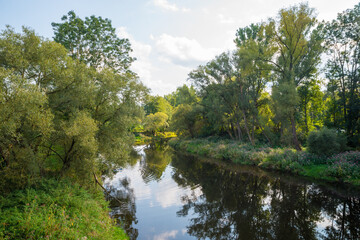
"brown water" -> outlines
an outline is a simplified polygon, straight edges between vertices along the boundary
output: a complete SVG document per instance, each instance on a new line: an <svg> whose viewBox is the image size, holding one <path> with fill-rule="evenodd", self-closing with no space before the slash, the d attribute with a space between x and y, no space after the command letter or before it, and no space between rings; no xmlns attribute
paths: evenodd
<svg viewBox="0 0 360 240"><path fill-rule="evenodd" d="M228 165L206 159L201 160L174 152L167 148L163 149L151 149L143 146L137 148L139 155L126 167L118 171L113 178L106 179L106 184L115 198L109 198L112 214L126 230L131 239L152 239L156 240L175 239L307 239L360 239L360 200L358 192L351 191L343 187L331 188L297 177L266 172L257 168Z"/></svg>

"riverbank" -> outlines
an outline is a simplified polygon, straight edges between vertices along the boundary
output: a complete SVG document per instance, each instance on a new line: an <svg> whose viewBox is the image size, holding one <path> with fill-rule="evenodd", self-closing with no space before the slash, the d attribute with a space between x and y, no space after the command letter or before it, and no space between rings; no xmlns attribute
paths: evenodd
<svg viewBox="0 0 360 240"><path fill-rule="evenodd" d="M108 202L105 201L103 193L100 189L87 190L69 181L59 181L52 179L43 180L34 186L13 192L4 196L0 196L0 239L101 239L129 239L122 229L115 225L114 221L109 216Z"/></svg>
<svg viewBox="0 0 360 240"><path fill-rule="evenodd" d="M308 177L319 180L324 180L330 182L341 182L350 184L356 186L360 186L360 152L356 151L352 151L339 154L327 158L318 156L305 152L307 151L298 152L294 149L288 148L273 148L266 146L253 146L249 144L228 140L196 139L189 140L175 139L169 140L169 145L176 150L186 152L197 155L207 157L223 160L231 161L235 163L246 165L254 165L264 169L271 169Z"/></svg>
<svg viewBox="0 0 360 240"><path fill-rule="evenodd" d="M135 145L144 145L149 144L153 142L162 142L167 141L170 139L177 137L176 133L174 132L159 132L155 134L157 135L151 135L149 134L147 135L143 133L139 133L139 132L135 134Z"/></svg>

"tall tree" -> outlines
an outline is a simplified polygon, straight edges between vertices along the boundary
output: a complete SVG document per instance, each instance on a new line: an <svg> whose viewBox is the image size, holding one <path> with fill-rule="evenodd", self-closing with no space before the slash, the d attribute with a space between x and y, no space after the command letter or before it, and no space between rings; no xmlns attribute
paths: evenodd
<svg viewBox="0 0 360 240"><path fill-rule="evenodd" d="M337 19L327 23L324 30L326 39L325 43L328 50L327 77L330 79L328 89L333 92L333 103L338 102L341 107L340 119L335 119L335 112L333 112L334 125L338 128L345 129L350 145L355 146L359 145L360 141L360 92L359 87L360 65L360 3L353 8L343 12L338 15ZM334 99L336 98L334 94L337 94L338 100Z"/></svg>
<svg viewBox="0 0 360 240"><path fill-rule="evenodd" d="M280 110L278 113L282 116L283 121L290 120L291 126L292 139L294 146L297 150L302 150L297 136L296 117L297 107L299 103L297 88L301 82L305 79L311 78L317 71L317 66L320 61L320 56L323 51L323 47L321 45L323 40L320 32L321 25L317 25L317 21L314 13L314 9L309 8L307 4L301 4L289 8L280 10L278 20L271 19L267 26L267 32L273 36L273 44L278 48L276 61L271 61L278 76L277 77L273 87L273 97Z"/></svg>
<svg viewBox="0 0 360 240"><path fill-rule="evenodd" d="M115 29L112 25L110 19L94 16L86 17L84 21L76 15L74 11L69 11L68 14L63 16L60 23L52 23L55 35L53 40L65 46L69 51L70 56L98 69L106 67L110 68L117 72L123 72L129 69L130 65L134 59L129 54L132 50L131 45L128 39L118 37Z"/></svg>

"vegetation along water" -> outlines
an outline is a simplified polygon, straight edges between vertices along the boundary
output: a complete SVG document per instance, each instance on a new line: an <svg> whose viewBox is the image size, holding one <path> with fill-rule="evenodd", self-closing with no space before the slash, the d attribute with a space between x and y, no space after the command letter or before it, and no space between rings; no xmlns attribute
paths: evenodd
<svg viewBox="0 0 360 240"><path fill-rule="evenodd" d="M4 26L0 33L0 239L165 239L360 239L360 211L359 195L360 175L360 3L338 14L337 18L327 22L317 19L316 11L304 2L279 10L277 15L265 21L238 28L234 37L234 49L224 52L189 72L188 77L189 85L180 86L173 92L164 96L153 96L131 67L134 60L130 40L119 36L109 19L98 16L81 18L71 10L58 21L51 24L54 32L53 40L45 39L26 26L20 33L10 26ZM134 150L135 143L147 145ZM278 172L268 172L263 169L272 169ZM194 155L206 158L200 161ZM184 151L193 155L183 155Z"/></svg>

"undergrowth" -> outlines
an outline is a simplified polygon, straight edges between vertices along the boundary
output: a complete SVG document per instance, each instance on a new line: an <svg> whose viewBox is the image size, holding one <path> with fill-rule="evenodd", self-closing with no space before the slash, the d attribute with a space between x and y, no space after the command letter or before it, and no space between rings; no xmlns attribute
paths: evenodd
<svg viewBox="0 0 360 240"><path fill-rule="evenodd" d="M0 196L0 239L107 239L128 239L123 230L116 226L113 221L109 216L107 203L104 199L102 191L92 190L86 190L78 185L66 181L44 180L35 186L13 192L5 196Z"/></svg>

